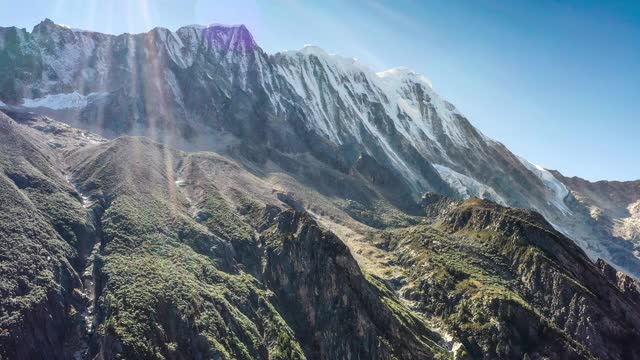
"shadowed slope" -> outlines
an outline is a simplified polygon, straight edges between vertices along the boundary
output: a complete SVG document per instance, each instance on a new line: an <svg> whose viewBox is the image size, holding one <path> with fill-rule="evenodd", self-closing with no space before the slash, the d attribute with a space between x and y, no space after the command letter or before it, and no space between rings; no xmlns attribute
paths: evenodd
<svg viewBox="0 0 640 360"><path fill-rule="evenodd" d="M89 216L82 207L79 196L65 178L56 156L49 148L12 120L0 112L0 266L2 274L0 281L0 344L0 358L37 358L49 353L52 359L70 356L66 348L83 331L77 328L81 321L79 312L87 305L81 278L77 271L81 269L92 245L95 230Z"/></svg>

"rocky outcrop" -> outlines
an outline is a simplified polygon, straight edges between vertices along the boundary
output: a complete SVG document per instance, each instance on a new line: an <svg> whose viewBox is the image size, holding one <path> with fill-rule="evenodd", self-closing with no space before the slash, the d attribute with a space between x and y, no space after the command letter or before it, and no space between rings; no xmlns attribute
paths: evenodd
<svg viewBox="0 0 640 360"><path fill-rule="evenodd" d="M633 344L640 338L640 318L637 313L638 303L634 295L624 295L610 277L605 276L574 243L557 232L538 214L525 210L503 208L493 203L476 199L458 202L430 194L424 202L431 226L421 226L389 234L390 246L398 255L399 261L409 269L410 277L415 283L403 290L405 297L417 303L416 307L421 311L440 318L460 339L467 353L473 357L494 358L546 357L555 358L581 358L586 357L616 359L636 358L640 355Z"/></svg>
<svg viewBox="0 0 640 360"><path fill-rule="evenodd" d="M287 211L279 215L274 226L262 235L266 246L265 283L276 295L277 305L301 342L309 358L331 359L346 358L384 359L393 357L407 359L432 358L439 353L446 352L432 340L438 338L419 319L387 305L395 300L368 282L344 243L334 235L321 229L307 214ZM407 327L407 323L412 324L411 328Z"/></svg>
<svg viewBox="0 0 640 360"><path fill-rule="evenodd" d="M628 297L636 302L640 304L640 283L636 280L627 275L622 272L616 270L602 259L598 259L596 262L596 265L606 278Z"/></svg>
<svg viewBox="0 0 640 360"><path fill-rule="evenodd" d="M570 189L575 201L568 203L576 213L581 215L588 219L587 224L592 232L612 243L607 260L619 268L638 278L638 269L636 261L640 256L640 181L602 181L592 182L576 177L566 177L554 170L553 175Z"/></svg>

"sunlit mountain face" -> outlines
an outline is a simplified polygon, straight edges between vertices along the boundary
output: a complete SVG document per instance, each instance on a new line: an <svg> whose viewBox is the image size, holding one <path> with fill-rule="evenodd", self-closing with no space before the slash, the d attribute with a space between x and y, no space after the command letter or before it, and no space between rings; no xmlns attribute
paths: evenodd
<svg viewBox="0 0 640 360"><path fill-rule="evenodd" d="M354 59L330 54L315 46L271 55L263 51L245 26L188 26L172 31L158 27L146 33L113 35L73 29L45 20L32 30L0 27L0 195L0 266L4 270L0 285L0 359L77 358L333 359L338 358L582 358L631 359L640 357L640 287L635 279L640 275L640 183L594 183L549 171L511 153L505 146L484 135L452 104L438 96L426 77L404 67L378 72Z"/></svg>

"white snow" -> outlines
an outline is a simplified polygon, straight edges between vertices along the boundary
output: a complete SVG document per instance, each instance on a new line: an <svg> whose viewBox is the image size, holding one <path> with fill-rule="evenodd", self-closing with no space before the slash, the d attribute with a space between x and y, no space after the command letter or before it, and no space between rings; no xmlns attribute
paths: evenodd
<svg viewBox="0 0 640 360"><path fill-rule="evenodd" d="M355 59L330 54L315 45L306 45L302 50L279 53L284 57L277 67L278 72L297 94L307 100L312 112L309 117L310 125L332 142L340 144L355 140L361 142L365 135L363 131L369 132L384 150L397 169L402 171L419 192L423 179L416 169L405 162L391 143L378 119L374 119L370 107L366 106L366 102L379 102L398 133L427 158L435 153L444 161L450 161L447 153L448 145L452 143L459 148L468 149L478 145L477 140L469 137L459 114L455 107L440 98L433 90L430 80L408 68L396 68L377 73ZM451 141L446 143L440 141L443 134ZM416 86L421 86L422 92L416 91Z"/></svg>
<svg viewBox="0 0 640 360"><path fill-rule="evenodd" d="M83 208L90 208L93 204L88 196L82 195L81 196L81 200Z"/></svg>
<svg viewBox="0 0 640 360"><path fill-rule="evenodd" d="M317 46L310 44L305 44L303 48L299 52L306 55L315 55L321 57L329 57L330 55L323 49Z"/></svg>
<svg viewBox="0 0 640 360"><path fill-rule="evenodd" d="M400 99L411 100L408 106L404 105L400 108L412 119L407 126L409 131L412 135L409 139L415 147L419 148L424 145L419 136L420 131L430 139L438 138L435 134L438 123L449 139L459 147L467 148L471 147L470 139L463 132L457 116L461 114L449 103L445 101L433 90L431 81L424 76L417 73L411 69L403 67L399 67L374 74L382 81L378 82L392 100L391 105L400 102ZM426 105L427 100L417 96L413 90L414 84L421 84L424 92L428 97L428 103L434 108L426 107L426 112L421 111L420 104ZM441 144L436 142L443 151ZM413 109L408 111L409 107Z"/></svg>
<svg viewBox="0 0 640 360"><path fill-rule="evenodd" d="M42 107L57 110L76 108L82 108L86 106L90 100L96 97L105 95L107 93L91 93L85 96L77 92L73 92L71 93L49 94L41 98L35 99L31 99L25 98L22 105L23 107L34 108Z"/></svg>
<svg viewBox="0 0 640 360"><path fill-rule="evenodd" d="M540 165L536 165L521 157L517 157L526 168L537 176L543 183L547 189L550 199L548 199L548 203L554 206L565 214L568 215L572 213L563 200L569 195L569 191L566 186L559 181L555 176L541 166Z"/></svg>
<svg viewBox="0 0 640 360"><path fill-rule="evenodd" d="M229 29L238 28L242 26L242 24L228 24L216 23L212 23L203 27L208 28L213 28L211 27L220 28L224 28Z"/></svg>
<svg viewBox="0 0 640 360"><path fill-rule="evenodd" d="M58 33L55 32L51 34L53 42L57 44L64 44L61 48L54 53L45 52L43 55L43 61L50 66L55 72L60 81L67 84L71 84L78 73L80 69L86 68L89 57L92 55L96 45L94 39L86 34L80 32L74 33L75 38L75 42L63 42Z"/></svg>
<svg viewBox="0 0 640 360"><path fill-rule="evenodd" d="M402 67L376 73L355 59L333 55L314 45L306 45L302 50L281 53L290 59L290 65L279 71L294 88L298 94L309 100L315 100L314 105L325 103L334 104L337 99L327 98L332 95L317 85L318 81L325 84L329 82L337 93L339 98L358 114L367 109L354 102L353 96L358 95L382 103L388 115L394 122L395 127L415 148L424 153L430 152L434 144L447 159L445 147L437 141L436 128L441 128L453 143L461 147L468 148L473 146L472 141L464 133L458 117L459 113L453 106L440 98L433 90L430 80L410 69ZM340 143L340 137L334 133L329 133L327 125L318 123L318 129L330 139ZM325 72L315 72L309 59L311 55L316 56L325 68ZM356 121L359 117L355 119L338 119L350 123L345 124L356 133L359 127ZM421 85L428 98L419 97L412 87L417 84ZM319 111L320 119L337 114L328 114L324 111ZM327 74L326 79L316 79L316 74ZM429 145L424 142L425 138L432 140ZM336 123L334 118L323 122ZM370 114L362 113L366 118Z"/></svg>
<svg viewBox="0 0 640 360"><path fill-rule="evenodd" d="M7 106L5 103L0 100L0 106L4 107L8 107Z"/></svg>
<svg viewBox="0 0 640 360"><path fill-rule="evenodd" d="M164 34L163 32L165 45L170 58L176 63L179 67L184 68L190 67L193 61L192 57L185 56L185 53L180 49L184 49L184 45L180 37L175 33L167 30Z"/></svg>
<svg viewBox="0 0 640 360"><path fill-rule="evenodd" d="M434 167L445 181L464 198L468 198L473 196L493 201L502 205L507 205L507 203L493 188L481 183L475 179L455 171L448 167L436 164Z"/></svg>
<svg viewBox="0 0 640 360"><path fill-rule="evenodd" d="M390 78L394 79L413 78L418 79L419 81L424 83L430 87L432 87L431 81L423 75L417 73L412 69L405 67L397 67L388 70L376 73L377 76L381 78Z"/></svg>

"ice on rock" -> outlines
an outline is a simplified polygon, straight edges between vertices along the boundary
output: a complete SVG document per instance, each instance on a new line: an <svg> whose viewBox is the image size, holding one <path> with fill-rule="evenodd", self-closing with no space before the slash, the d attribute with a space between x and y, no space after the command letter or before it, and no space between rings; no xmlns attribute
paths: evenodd
<svg viewBox="0 0 640 360"><path fill-rule="evenodd" d="M549 202L559 210L566 214L571 214L571 210L567 206L563 200L569 195L569 191L566 186L559 181L555 176L541 166L536 165L521 157L518 157L521 163L530 171L534 174L542 181L549 193L550 197Z"/></svg>
<svg viewBox="0 0 640 360"><path fill-rule="evenodd" d="M71 93L49 94L43 97L35 99L24 98L22 106L24 107L31 108L37 108L41 107L56 110L76 108L84 108L92 98L107 95L104 93L92 93L85 96L77 92L73 92Z"/></svg>
<svg viewBox="0 0 640 360"><path fill-rule="evenodd" d="M473 178L455 171L448 167L441 165L434 165L434 167L445 181L464 198L468 198L473 196L493 201L502 205L507 205L507 202L492 188L479 182Z"/></svg>
<svg viewBox="0 0 640 360"><path fill-rule="evenodd" d="M405 67L397 67L388 70L376 73L377 76L381 78L392 79L398 81L402 81L407 78L417 80L431 87L432 87L431 81L423 75L417 73L412 69Z"/></svg>

